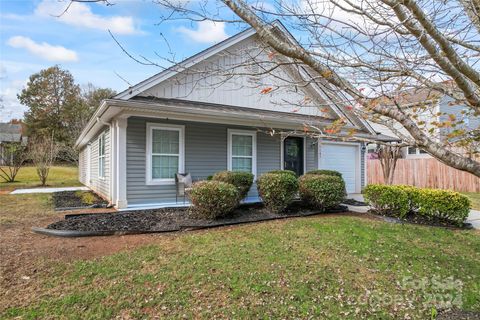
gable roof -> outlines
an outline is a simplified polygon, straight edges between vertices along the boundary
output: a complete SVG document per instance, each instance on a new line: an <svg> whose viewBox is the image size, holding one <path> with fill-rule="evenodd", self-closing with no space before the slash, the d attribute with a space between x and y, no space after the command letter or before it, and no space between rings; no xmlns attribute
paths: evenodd
<svg viewBox="0 0 480 320"><path fill-rule="evenodd" d="M249 28L241 32L214 45L190 57L183 61L168 68L163 71L152 76L125 90L113 97L113 99L129 99L154 86L172 77L180 72L189 68L198 63L207 59L233 45L248 38L256 33L253 28Z"/></svg>
<svg viewBox="0 0 480 320"><path fill-rule="evenodd" d="M113 97L113 99L119 99L128 100L173 77L179 73L246 39L256 34L256 32L253 28L249 28L241 32L200 52L173 66L149 78L144 80ZM308 83L320 100L329 102L329 106L337 116L345 119L351 124L371 133L376 133L373 129L367 122L356 115L353 110L348 110L345 106L346 97L345 93L334 90L324 81L315 80ZM287 41L300 45L298 42L283 24L278 19L270 24ZM313 78L311 74L316 72L303 66L298 69L299 74L308 78ZM316 79L320 79L317 73Z"/></svg>

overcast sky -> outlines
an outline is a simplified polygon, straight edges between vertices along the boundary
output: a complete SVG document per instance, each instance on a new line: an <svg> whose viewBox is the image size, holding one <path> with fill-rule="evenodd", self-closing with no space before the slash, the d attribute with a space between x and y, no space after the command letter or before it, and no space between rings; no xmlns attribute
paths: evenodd
<svg viewBox="0 0 480 320"><path fill-rule="evenodd" d="M55 0L32 1L22 0L0 0L0 95L3 107L0 111L0 122L8 121L13 118L21 118L26 108L19 103L16 96L26 84L29 75L56 64L71 71L77 82L81 84L92 83L97 86L108 87L121 91L129 87L127 83L134 84L160 71L159 67L141 65L133 61L122 51L109 34L109 29L125 49L137 56L143 55L163 65L168 65L156 56L155 51L161 56L168 56L168 47L161 34L168 40L169 44L177 59L185 58L237 32L222 24L202 23L198 24L184 21L169 22L158 25L162 13L159 7L150 1L120 0L113 1L115 5L107 7L103 4L91 3L74 3L64 15L58 17L66 8L67 2Z"/></svg>

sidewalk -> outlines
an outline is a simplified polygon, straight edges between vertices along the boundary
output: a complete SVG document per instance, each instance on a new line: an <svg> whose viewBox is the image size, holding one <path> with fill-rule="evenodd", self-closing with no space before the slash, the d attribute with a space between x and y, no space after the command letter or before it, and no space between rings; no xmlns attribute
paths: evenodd
<svg viewBox="0 0 480 320"><path fill-rule="evenodd" d="M87 187L60 187L58 188L39 188L19 189L15 190L10 193L11 194L23 194L42 193L51 193L65 191L86 191L91 190Z"/></svg>

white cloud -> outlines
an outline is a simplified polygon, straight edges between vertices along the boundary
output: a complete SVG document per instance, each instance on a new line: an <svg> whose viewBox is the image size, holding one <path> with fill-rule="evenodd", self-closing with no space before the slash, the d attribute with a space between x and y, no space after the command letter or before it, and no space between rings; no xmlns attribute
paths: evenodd
<svg viewBox="0 0 480 320"><path fill-rule="evenodd" d="M68 4L69 3L49 0L43 0L37 7L34 14L45 17L55 17L60 21L67 24L79 27L83 27L102 30L110 30L114 33L119 34L132 34L137 33L134 24L133 18L129 16L114 16L106 17L93 13L90 6L84 3L72 2L66 12L65 10Z"/></svg>
<svg viewBox="0 0 480 320"><path fill-rule="evenodd" d="M190 29L183 27L181 27L176 30L185 35L191 39L196 42L203 43L212 43L221 41L227 38L228 36L225 31L225 23L223 22L203 21L199 21L197 29Z"/></svg>
<svg viewBox="0 0 480 320"><path fill-rule="evenodd" d="M19 36L15 36L10 38L7 42L8 45L15 48L21 48L25 49L31 53L35 55L50 61L57 62L77 61L78 59L76 52L65 48L66 47L50 45L46 42L38 43L27 37Z"/></svg>

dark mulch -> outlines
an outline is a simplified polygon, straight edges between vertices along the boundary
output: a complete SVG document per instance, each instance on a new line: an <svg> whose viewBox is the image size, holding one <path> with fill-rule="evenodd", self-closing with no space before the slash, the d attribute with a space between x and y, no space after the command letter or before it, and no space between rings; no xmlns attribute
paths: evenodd
<svg viewBox="0 0 480 320"><path fill-rule="evenodd" d="M283 218L287 217L306 216L320 213L318 210L314 211L304 207L298 203L291 206L285 213L279 214L270 212L260 204L256 204L242 205L227 217L212 220L208 220L192 218L187 208L169 208L146 210L132 211L104 214L93 214L73 217L50 224L46 229L84 231L175 231L185 229L193 229L236 224ZM338 207L327 211L329 213L347 212L347 208L343 206Z"/></svg>
<svg viewBox="0 0 480 320"><path fill-rule="evenodd" d="M450 311L439 312L439 313L436 319L441 320L480 320L480 313L478 312L459 310L448 310Z"/></svg>
<svg viewBox="0 0 480 320"><path fill-rule="evenodd" d="M55 209L59 210L63 209L84 208L105 208L108 203L92 191L63 191L53 193L53 201ZM86 203L82 195L88 194L92 201L87 202Z"/></svg>
<svg viewBox="0 0 480 320"><path fill-rule="evenodd" d="M345 204L353 206L366 206L368 205L364 202L353 199L346 199L342 202Z"/></svg>
<svg viewBox="0 0 480 320"><path fill-rule="evenodd" d="M468 223L464 223L461 225L456 224L456 223L449 220L436 217L428 217L413 213L408 213L405 217L401 219L397 217L393 217L389 215L383 214L371 209L369 212L370 213L384 217L384 220L389 222L396 223L407 223L425 225L439 227L453 228L466 229L470 229L473 227Z"/></svg>

